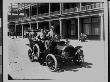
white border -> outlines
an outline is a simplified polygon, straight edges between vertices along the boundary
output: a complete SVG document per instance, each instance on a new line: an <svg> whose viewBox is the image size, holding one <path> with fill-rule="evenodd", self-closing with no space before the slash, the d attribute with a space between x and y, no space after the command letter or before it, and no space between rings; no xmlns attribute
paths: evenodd
<svg viewBox="0 0 110 82"><path fill-rule="evenodd" d="M39 3L44 2L105 2L104 9L104 20L105 20L107 21L103 21L105 22L104 23L105 29L105 54L104 55L105 59L104 64L105 62L105 68L104 66L105 70L104 74L105 78L105 81L103 82L107 82L108 80L108 27L107 29L108 25L108 21L107 18L108 19L107 1L105 0L3 0L3 81L6 82L13 82L11 81L16 82L22 81L23 82L27 82L34 81L32 82L40 81L42 80L8 80L7 73L8 75L8 69L7 71L8 67L8 42L7 31L8 31L7 27L8 21L7 20L8 16L7 18L8 14L7 16L8 7L9 3L25 2L27 3L32 2L36 2L34 3L41 2ZM43 80L46 81L58 81L56 80ZM73 80L74 82L74 78L73 76Z"/></svg>

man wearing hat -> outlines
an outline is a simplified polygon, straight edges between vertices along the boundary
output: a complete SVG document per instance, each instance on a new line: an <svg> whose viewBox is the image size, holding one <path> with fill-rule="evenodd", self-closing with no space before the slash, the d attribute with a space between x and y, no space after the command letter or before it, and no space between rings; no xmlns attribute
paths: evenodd
<svg viewBox="0 0 110 82"><path fill-rule="evenodd" d="M52 39L54 36L54 30L53 32L54 28L55 27L51 26L50 30L47 35L49 37Z"/></svg>
<svg viewBox="0 0 110 82"><path fill-rule="evenodd" d="M38 39L44 39L44 32L42 28L41 31L42 32L38 32L36 38L36 39L40 40Z"/></svg>

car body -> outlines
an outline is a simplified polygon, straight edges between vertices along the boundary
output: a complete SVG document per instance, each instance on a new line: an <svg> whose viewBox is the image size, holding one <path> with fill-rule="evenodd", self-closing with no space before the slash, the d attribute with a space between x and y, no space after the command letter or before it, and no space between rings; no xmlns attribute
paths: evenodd
<svg viewBox="0 0 110 82"><path fill-rule="evenodd" d="M70 62L74 63L75 64L79 65L83 64L84 60L83 49L82 51L81 46L74 47L71 45L69 45L69 41L68 40L64 41L62 41L54 39L53 40L49 39L46 39L38 41L36 40L30 40L30 46L31 46L29 50L28 51L28 55L31 61L37 60L39 63L43 64L45 62L47 66L48 66L51 71L55 71L60 68L63 64L63 63Z"/></svg>

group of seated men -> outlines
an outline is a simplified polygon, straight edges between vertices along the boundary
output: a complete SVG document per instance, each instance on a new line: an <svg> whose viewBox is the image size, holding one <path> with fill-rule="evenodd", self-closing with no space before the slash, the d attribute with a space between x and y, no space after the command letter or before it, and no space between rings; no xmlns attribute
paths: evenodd
<svg viewBox="0 0 110 82"><path fill-rule="evenodd" d="M30 32L29 34L29 38L30 37L34 39L39 41L42 40L43 40L47 38L49 39L53 39L53 38L57 37L57 35L54 31L54 27L52 25L48 32L47 31L46 29L41 29L40 32L36 32L38 33L34 36L33 37L34 33L35 32Z"/></svg>
<svg viewBox="0 0 110 82"><path fill-rule="evenodd" d="M39 33L38 31L37 33L34 37L33 34L34 36L34 32L30 32L29 35L29 37L28 37L31 42L35 41L39 41L43 43L44 43L45 46L49 45L49 41L45 42L47 41L45 41L46 39L51 41L52 39L53 41L53 38L57 37L56 33L54 31L54 27L52 25L48 32L47 31L46 29L40 29ZM33 46L33 43L32 44ZM47 47L46 46L46 48L47 48Z"/></svg>

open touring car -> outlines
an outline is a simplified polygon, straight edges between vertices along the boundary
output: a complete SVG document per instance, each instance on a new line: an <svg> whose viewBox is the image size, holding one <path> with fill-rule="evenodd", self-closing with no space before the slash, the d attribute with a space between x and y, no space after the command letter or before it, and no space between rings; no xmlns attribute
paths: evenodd
<svg viewBox="0 0 110 82"><path fill-rule="evenodd" d="M28 50L28 54L29 58L32 62L36 60L40 63L42 63L40 64L46 63L46 64L49 68L51 71L55 71L61 67L64 63L71 62L77 65L79 65L83 64L84 60L83 49L82 51L81 46L74 47L71 45L69 45L69 41L68 40L64 41L60 41L60 40L58 37L56 38L51 39L47 38L43 39L39 41L37 40L31 39L33 38L29 38L30 44L30 49Z"/></svg>

